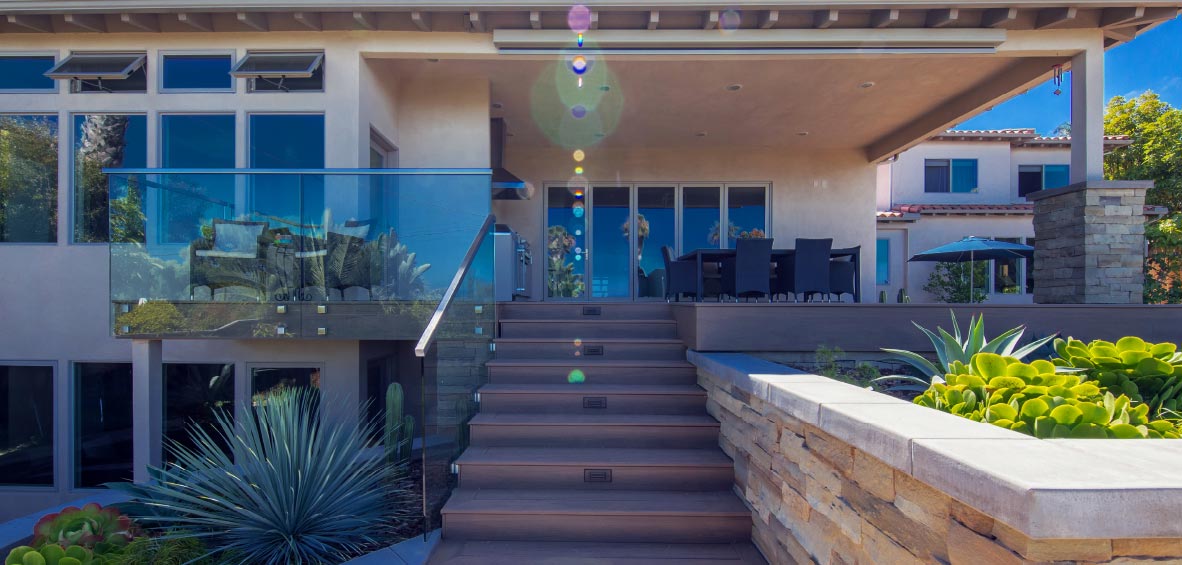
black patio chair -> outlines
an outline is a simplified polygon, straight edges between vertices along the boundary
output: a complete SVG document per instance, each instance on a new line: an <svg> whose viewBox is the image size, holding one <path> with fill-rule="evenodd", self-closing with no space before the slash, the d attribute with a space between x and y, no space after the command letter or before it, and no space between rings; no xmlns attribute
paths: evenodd
<svg viewBox="0 0 1182 565"><path fill-rule="evenodd" d="M795 254L791 263L791 270L785 269L784 273L792 280L785 285L787 292L793 295L793 300L797 301L797 295L803 294L806 302L810 300L814 295L827 296L830 292L830 276L829 267L832 244L832 238L816 239L796 238L795 243Z"/></svg>
<svg viewBox="0 0 1182 565"><path fill-rule="evenodd" d="M697 267L693 261L679 261L674 258L673 250L668 246L662 246L662 255L665 267L665 283L664 296L667 300L674 299L679 301L681 294L696 294L697 290L696 275Z"/></svg>
<svg viewBox="0 0 1182 565"><path fill-rule="evenodd" d="M829 265L830 285L830 295L836 295L838 303L841 301L842 295L847 294L854 296L855 292L855 277L857 276L854 263L850 260L832 260Z"/></svg>
<svg viewBox="0 0 1182 565"><path fill-rule="evenodd" d="M773 239L740 239L736 241L736 256L723 263L723 284L725 293L736 298L750 298L771 297L771 254Z"/></svg>

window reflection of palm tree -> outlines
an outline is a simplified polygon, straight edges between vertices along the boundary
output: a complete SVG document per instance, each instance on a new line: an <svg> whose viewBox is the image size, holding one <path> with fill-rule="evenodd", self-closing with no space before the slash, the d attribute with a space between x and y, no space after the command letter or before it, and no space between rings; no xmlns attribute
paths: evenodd
<svg viewBox="0 0 1182 565"><path fill-rule="evenodd" d="M636 254L638 262L642 259L644 243L650 234L650 224L643 214L637 214L636 220L637 226L637 249ZM630 221L625 221L621 226L621 230L625 238L629 237L630 229Z"/></svg>

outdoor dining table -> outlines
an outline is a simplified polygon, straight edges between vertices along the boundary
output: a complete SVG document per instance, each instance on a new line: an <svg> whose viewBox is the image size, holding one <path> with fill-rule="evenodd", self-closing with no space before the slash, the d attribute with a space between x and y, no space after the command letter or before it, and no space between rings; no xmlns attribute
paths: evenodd
<svg viewBox="0 0 1182 565"><path fill-rule="evenodd" d="M708 262L720 263L726 259L736 257L736 249L700 248L679 256L676 260L683 261L695 261L696 267L697 300L701 300L704 292L704 275L703 264ZM830 259L851 258L855 268L854 295L854 301L859 303L861 298L860 261L860 246L844 248L833 248L830 253ZM793 257L796 253L795 249L773 249L771 254L773 263Z"/></svg>

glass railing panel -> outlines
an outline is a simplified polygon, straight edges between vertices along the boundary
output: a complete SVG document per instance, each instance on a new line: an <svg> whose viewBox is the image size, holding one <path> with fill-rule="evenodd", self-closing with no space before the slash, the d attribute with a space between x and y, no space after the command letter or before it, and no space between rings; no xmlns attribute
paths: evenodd
<svg viewBox="0 0 1182 565"><path fill-rule="evenodd" d="M444 312L433 342L424 359L424 455L425 503L428 529L441 528L440 510L456 485L451 465L469 443L469 420L478 412L474 392L487 381L486 362L494 356L490 346L495 331L496 315L493 287L494 247L491 223L451 303ZM471 247L471 239L463 248Z"/></svg>
<svg viewBox="0 0 1182 565"><path fill-rule="evenodd" d="M479 171L357 171L137 170L109 172L111 196L111 291L114 333L121 336L162 337L403 339L417 340L490 208L488 172Z"/></svg>

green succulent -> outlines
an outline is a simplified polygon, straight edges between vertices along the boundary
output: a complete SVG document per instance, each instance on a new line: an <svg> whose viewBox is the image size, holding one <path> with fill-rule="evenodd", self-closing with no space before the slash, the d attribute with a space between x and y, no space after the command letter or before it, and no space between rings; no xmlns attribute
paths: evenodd
<svg viewBox="0 0 1182 565"><path fill-rule="evenodd" d="M1115 395L1095 383L1082 380L1080 375L1060 373L1052 362L1038 359L1029 364L993 353L980 353L973 356L968 364L958 363L942 382L935 382L921 395L915 399L915 403L976 421L983 422L1042 438L1181 438L1182 431L1176 423L1164 420L1150 420L1148 405L1136 403L1126 394Z"/></svg>
<svg viewBox="0 0 1182 565"><path fill-rule="evenodd" d="M1127 336L1114 343L1101 340L1095 340L1087 344L1075 339L1055 339L1054 348L1058 357L1052 361L1058 366L1077 370L1086 380L1094 382L1107 390L1128 395L1132 401L1147 403L1152 415L1157 418L1177 412L1182 405L1182 355L1172 343L1148 343L1137 337Z"/></svg>
<svg viewBox="0 0 1182 565"><path fill-rule="evenodd" d="M78 545L72 545L64 548L56 543L48 543L38 548L27 546L20 546L11 550L4 561L5 565L88 565L94 562L93 555L90 550Z"/></svg>

